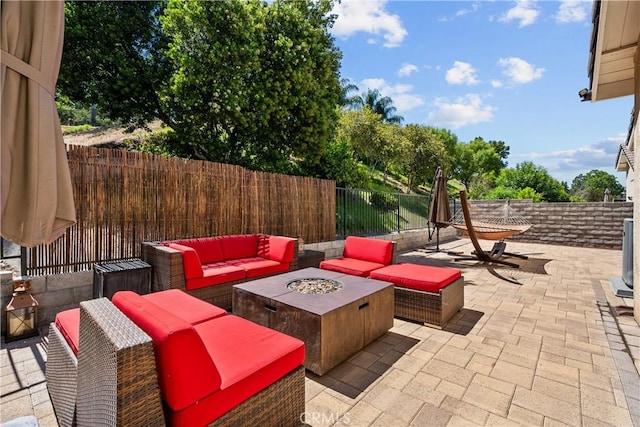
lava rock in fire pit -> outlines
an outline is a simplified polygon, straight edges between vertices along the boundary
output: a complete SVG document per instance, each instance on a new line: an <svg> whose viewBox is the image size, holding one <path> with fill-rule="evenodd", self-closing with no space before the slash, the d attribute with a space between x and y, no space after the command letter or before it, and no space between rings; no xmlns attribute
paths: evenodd
<svg viewBox="0 0 640 427"><path fill-rule="evenodd" d="M308 278L304 279L297 279L286 284L287 288L303 294L325 294L337 291L343 288L343 284L338 281L330 279L314 278Z"/></svg>

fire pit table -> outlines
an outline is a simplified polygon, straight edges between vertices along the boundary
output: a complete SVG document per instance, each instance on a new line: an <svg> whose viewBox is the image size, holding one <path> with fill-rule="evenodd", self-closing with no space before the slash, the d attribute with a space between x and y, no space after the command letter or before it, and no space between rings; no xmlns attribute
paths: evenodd
<svg viewBox="0 0 640 427"><path fill-rule="evenodd" d="M322 375L382 335L393 326L394 306L394 287L392 283L313 268L307 268L236 285L233 291L233 313L249 320L303 340L306 348L305 367L318 375Z"/></svg>

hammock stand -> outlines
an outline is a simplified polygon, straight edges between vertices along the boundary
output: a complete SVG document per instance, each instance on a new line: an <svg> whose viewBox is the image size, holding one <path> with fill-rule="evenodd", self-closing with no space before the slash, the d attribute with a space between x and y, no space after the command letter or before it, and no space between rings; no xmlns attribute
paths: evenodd
<svg viewBox="0 0 640 427"><path fill-rule="evenodd" d="M515 213L507 201L504 206L504 210L500 215L482 216L476 221L472 221L465 191L461 189L460 194L461 210L452 218L450 225L469 237L475 249L472 255L456 257L454 261L474 259L489 263L496 263L506 265L517 269L520 265L499 259L504 255L512 256L524 259L529 259L524 255L506 252L506 244L504 238L525 232L533 226L523 217ZM484 251L478 242L478 238L489 240L498 240L490 251Z"/></svg>

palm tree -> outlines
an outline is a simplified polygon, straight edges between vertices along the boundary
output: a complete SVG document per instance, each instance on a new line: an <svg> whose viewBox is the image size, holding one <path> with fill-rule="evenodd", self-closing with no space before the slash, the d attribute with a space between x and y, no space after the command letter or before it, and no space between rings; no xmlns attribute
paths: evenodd
<svg viewBox="0 0 640 427"><path fill-rule="evenodd" d="M351 92L359 90L358 86L350 82L349 78L344 78L340 80L341 86L341 95L340 99L339 106L344 109L357 109L362 106L361 101L361 97L358 95L350 95Z"/></svg>
<svg viewBox="0 0 640 427"><path fill-rule="evenodd" d="M364 93L356 99L356 104L361 108L365 105L367 105L377 114L381 116L383 122L391 124L396 124L400 125L404 119L402 116L394 114L397 110L393 105L393 100L389 97L382 97L380 93L377 89L368 89L368 91Z"/></svg>

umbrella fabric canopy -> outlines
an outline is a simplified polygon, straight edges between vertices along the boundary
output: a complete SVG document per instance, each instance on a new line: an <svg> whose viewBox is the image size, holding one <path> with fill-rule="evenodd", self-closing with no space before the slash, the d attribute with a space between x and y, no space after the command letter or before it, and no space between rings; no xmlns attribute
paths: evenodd
<svg viewBox="0 0 640 427"><path fill-rule="evenodd" d="M62 52L64 28L64 1L10 1L2 0L1 5L1 114L1 235L6 239L27 247L50 242L61 236L67 228L75 223L76 217L69 168L54 97Z"/></svg>
<svg viewBox="0 0 640 427"><path fill-rule="evenodd" d="M434 224L438 228L443 228L447 227L452 216L449 202L446 181L441 168L437 169L435 178L429 212L429 221Z"/></svg>

